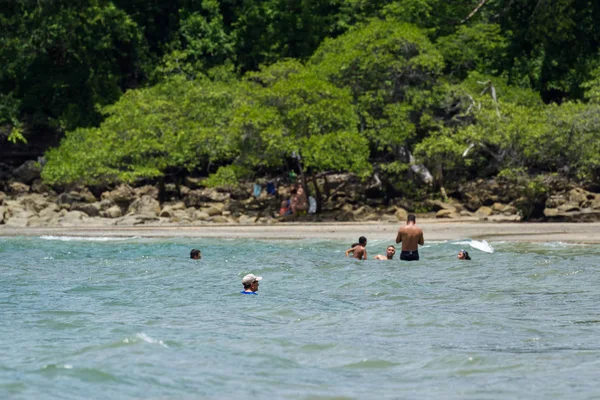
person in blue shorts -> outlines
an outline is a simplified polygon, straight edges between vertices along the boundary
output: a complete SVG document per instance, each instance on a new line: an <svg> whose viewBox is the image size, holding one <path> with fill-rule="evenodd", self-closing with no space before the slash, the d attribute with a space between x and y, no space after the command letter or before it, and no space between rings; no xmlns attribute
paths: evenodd
<svg viewBox="0 0 600 400"><path fill-rule="evenodd" d="M262 277L258 277L252 274L247 274L242 280L242 284L244 288L244 290L239 293L243 294L252 295L258 295L257 290L258 292L259 285L259 281L262 280Z"/></svg>

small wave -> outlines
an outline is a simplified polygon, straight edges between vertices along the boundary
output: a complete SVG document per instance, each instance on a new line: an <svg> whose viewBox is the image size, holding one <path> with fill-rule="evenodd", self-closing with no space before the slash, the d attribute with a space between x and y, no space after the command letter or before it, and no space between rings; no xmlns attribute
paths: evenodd
<svg viewBox="0 0 600 400"><path fill-rule="evenodd" d="M370 359L364 359L361 361L344 365L340 368L357 369L384 369L396 366L399 364L385 360L379 359L368 360Z"/></svg>
<svg viewBox="0 0 600 400"><path fill-rule="evenodd" d="M576 247L583 247L588 246L588 244L580 243L572 243L562 242L558 241L560 242L550 242L540 243L545 247L557 248Z"/></svg>
<svg viewBox="0 0 600 400"><path fill-rule="evenodd" d="M162 340L157 340L149 336L142 332L143 333L137 333L134 338L127 338L123 340L123 343L135 343L139 340L140 340L147 343L153 344L157 344L165 348L169 348L168 347Z"/></svg>
<svg viewBox="0 0 600 400"><path fill-rule="evenodd" d="M87 241L100 242L115 241L119 241L135 239L137 237L93 237L61 236L42 236L39 238L43 240L64 241Z"/></svg>
<svg viewBox="0 0 600 400"><path fill-rule="evenodd" d="M476 240L469 240L465 241L453 242L457 245L467 246L467 245L471 247L487 253L494 253L494 248L485 240L480 241Z"/></svg>

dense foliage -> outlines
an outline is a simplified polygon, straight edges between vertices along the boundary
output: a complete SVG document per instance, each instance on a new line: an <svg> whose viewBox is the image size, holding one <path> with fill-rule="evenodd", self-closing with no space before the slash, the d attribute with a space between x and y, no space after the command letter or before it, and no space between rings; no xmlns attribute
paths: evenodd
<svg viewBox="0 0 600 400"><path fill-rule="evenodd" d="M593 0L518 1L374 0L123 0L42 1L3 1L0 11L0 138L38 140L36 133L51 130L65 133L60 147L48 151L43 176L48 183L108 183L189 173L204 175L217 173L209 182L232 181L242 177L294 168L299 160L304 173L347 170L365 177L377 172L389 194L413 191L418 176L410 165L422 164L433 174L433 188L456 189L462 181L516 171L529 177L550 172L595 182L600 179L600 24L600 3Z"/></svg>

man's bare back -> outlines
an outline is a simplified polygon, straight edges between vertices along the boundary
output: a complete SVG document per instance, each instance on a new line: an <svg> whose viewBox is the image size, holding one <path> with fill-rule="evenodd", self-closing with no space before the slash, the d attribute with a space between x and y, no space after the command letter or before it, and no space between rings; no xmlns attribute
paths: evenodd
<svg viewBox="0 0 600 400"><path fill-rule="evenodd" d="M367 241L366 237L362 236L361 236L358 243L354 243L350 249L346 250L345 255L347 258L351 252L352 253L352 257L361 260L366 260L367 258L367 254L366 247Z"/></svg>
<svg viewBox="0 0 600 400"><path fill-rule="evenodd" d="M424 244L423 230L416 225L416 217L412 214L408 216L407 225L399 229L396 239L396 243L402 243L402 247L401 260L419 260L418 251L418 246Z"/></svg>
<svg viewBox="0 0 600 400"><path fill-rule="evenodd" d="M361 260L366 260L367 258L367 253L365 247L358 245L346 251L346 256L348 256L350 252L351 254L352 252L352 257Z"/></svg>

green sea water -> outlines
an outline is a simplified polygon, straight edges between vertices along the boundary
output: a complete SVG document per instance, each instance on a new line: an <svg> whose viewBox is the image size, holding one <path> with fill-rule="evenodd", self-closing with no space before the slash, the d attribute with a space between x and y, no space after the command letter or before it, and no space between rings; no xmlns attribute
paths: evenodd
<svg viewBox="0 0 600 400"><path fill-rule="evenodd" d="M246 397L268 399L600 399L600 282L599 275L600 245L492 243L496 251L492 255L470 248L467 241L428 243L421 250L421 262L346 260L343 252L353 241L291 241L162 239L50 238L0 238L0 399L229 399ZM249 272L263 277L258 296L241 296L241 278ZM384 252L388 242L369 241L369 256ZM456 261L456 254L462 248L469 248L473 261ZM189 260L189 250L197 246L204 253L201 261Z"/></svg>

